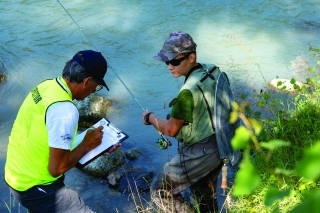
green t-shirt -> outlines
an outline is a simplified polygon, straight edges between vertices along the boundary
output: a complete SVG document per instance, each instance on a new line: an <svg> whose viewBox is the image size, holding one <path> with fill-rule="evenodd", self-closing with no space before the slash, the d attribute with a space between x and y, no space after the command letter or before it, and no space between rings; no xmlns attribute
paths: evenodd
<svg viewBox="0 0 320 213"><path fill-rule="evenodd" d="M186 121L184 122L192 123L193 121L193 113L194 103L192 94L190 90L184 89L183 91L182 89L178 95L178 97L172 100L169 106L172 106L172 110L170 116L173 118L184 120Z"/></svg>

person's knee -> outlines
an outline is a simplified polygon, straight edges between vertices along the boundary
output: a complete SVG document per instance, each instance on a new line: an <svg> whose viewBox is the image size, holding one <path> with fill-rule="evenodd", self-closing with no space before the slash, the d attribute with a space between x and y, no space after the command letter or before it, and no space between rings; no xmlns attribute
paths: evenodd
<svg viewBox="0 0 320 213"><path fill-rule="evenodd" d="M70 211L68 212L88 213L94 213L84 202L83 200L76 191L64 187L61 191L60 189L59 191L56 195L56 208L57 212L62 212L66 210Z"/></svg>

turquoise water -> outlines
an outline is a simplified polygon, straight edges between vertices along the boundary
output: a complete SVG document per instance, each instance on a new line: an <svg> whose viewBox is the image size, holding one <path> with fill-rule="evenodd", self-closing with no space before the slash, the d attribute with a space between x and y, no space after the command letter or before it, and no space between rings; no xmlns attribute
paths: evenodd
<svg viewBox="0 0 320 213"><path fill-rule="evenodd" d="M98 94L112 100L114 104L107 116L113 123L129 135L129 139L125 143L123 149L134 147L142 148L148 155L155 156L151 161L156 169L176 152L173 144L168 151L159 151L155 143L159 134L152 128L141 124L141 106L164 117L170 110L167 105L182 85L183 79L174 79L167 70L165 65L152 58L161 48L164 40L168 33L175 30L182 30L191 34L198 46L198 62L214 63L229 75L233 85L238 84L247 91L259 90L265 87L266 83L275 78L290 78L297 74L291 64L298 56L311 57L307 53L309 46L320 47L319 35L320 31L319 2L315 0L299 1L264 1L260 0L250 1L225 0L221 1L167 1L139 0L95 1L60 1L71 15L75 23L68 15L57 1L32 1L1 0L0 5L0 59L5 65L8 81L0 87L0 161L3 169L8 136L19 106L30 89L40 81L60 75L65 62L81 49L95 49L101 51L107 59L110 67L105 78L111 92L103 91ZM88 176L79 176L86 183L78 186L83 193L95 194L91 191L102 193L111 193L109 188L96 187L100 180L94 180ZM110 194L108 202L110 212L117 208L122 212L129 212L122 207L130 205L125 196L116 203ZM90 199L89 205L104 209L105 201ZM2 184L0 197L7 201L7 188ZM6 207L0 202L0 213ZM129 93L123 83L128 87L134 97ZM77 175L76 171L69 176Z"/></svg>

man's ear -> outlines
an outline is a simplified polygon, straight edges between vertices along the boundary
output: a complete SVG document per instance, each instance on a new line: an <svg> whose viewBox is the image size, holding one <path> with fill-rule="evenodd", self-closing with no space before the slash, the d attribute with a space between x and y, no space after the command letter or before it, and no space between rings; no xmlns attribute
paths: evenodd
<svg viewBox="0 0 320 213"><path fill-rule="evenodd" d="M189 59L190 63L191 63L195 62L196 58L196 57L195 53L193 53L189 55Z"/></svg>
<svg viewBox="0 0 320 213"><path fill-rule="evenodd" d="M93 77L88 77L84 79L83 80L84 85L88 84L90 80L91 82L92 78Z"/></svg>

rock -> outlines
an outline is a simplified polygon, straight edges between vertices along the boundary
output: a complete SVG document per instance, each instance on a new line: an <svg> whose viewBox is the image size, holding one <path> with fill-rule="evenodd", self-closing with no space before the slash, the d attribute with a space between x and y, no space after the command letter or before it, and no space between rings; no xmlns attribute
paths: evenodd
<svg viewBox="0 0 320 213"><path fill-rule="evenodd" d="M152 171L147 171L143 169L142 169L138 171L132 171L127 174L127 176L122 176L119 181L119 186L117 190L121 193L126 194L134 193L133 194L149 191L150 189L150 185L152 181L154 175ZM131 187L128 186L130 185Z"/></svg>
<svg viewBox="0 0 320 213"><path fill-rule="evenodd" d="M124 163L124 157L119 149L116 150L109 155L102 155L98 157L98 158L91 162L89 164L82 168L83 170L92 175L100 177L106 177L111 171Z"/></svg>
<svg viewBox="0 0 320 213"><path fill-rule="evenodd" d="M107 100L100 96L94 93L88 96L88 97L81 101L74 100L74 104L76 105L79 111L79 124L78 122L79 129L85 129L90 127L97 122L102 118L105 118L107 113L108 108L110 107L112 103L111 100Z"/></svg>
<svg viewBox="0 0 320 213"><path fill-rule="evenodd" d="M154 175L154 170L150 154L142 149L133 148L126 152L126 157L132 159L136 160L126 160L126 163L120 167L117 168L111 172L108 178L110 187L116 188L116 190L122 194L133 196L143 192L144 196L148 194L150 189L150 185ZM119 175L121 177L118 179Z"/></svg>
<svg viewBox="0 0 320 213"><path fill-rule="evenodd" d="M4 83L6 81L5 68L3 63L1 63L0 70L0 83Z"/></svg>
<svg viewBox="0 0 320 213"><path fill-rule="evenodd" d="M268 85L275 89L283 91L292 92L300 91L303 86L309 87L309 85L301 83L301 82L293 80L285 79L277 79L279 78L271 80L271 81Z"/></svg>
<svg viewBox="0 0 320 213"><path fill-rule="evenodd" d="M139 149L135 148L134 148L130 149L130 150L126 152L126 157L130 160L134 160L138 158L142 153Z"/></svg>
<svg viewBox="0 0 320 213"><path fill-rule="evenodd" d="M137 188L139 192L144 192L150 189L150 185L152 181L154 175L153 172L147 172L149 173L145 173L140 175L136 178L136 182Z"/></svg>
<svg viewBox="0 0 320 213"><path fill-rule="evenodd" d="M6 81L6 77L4 73L0 73L0 83L4 83Z"/></svg>
<svg viewBox="0 0 320 213"><path fill-rule="evenodd" d="M116 172L112 172L108 175L107 179L108 177L108 182L111 187L117 187L119 185L119 181L121 177L121 174L120 174Z"/></svg>

